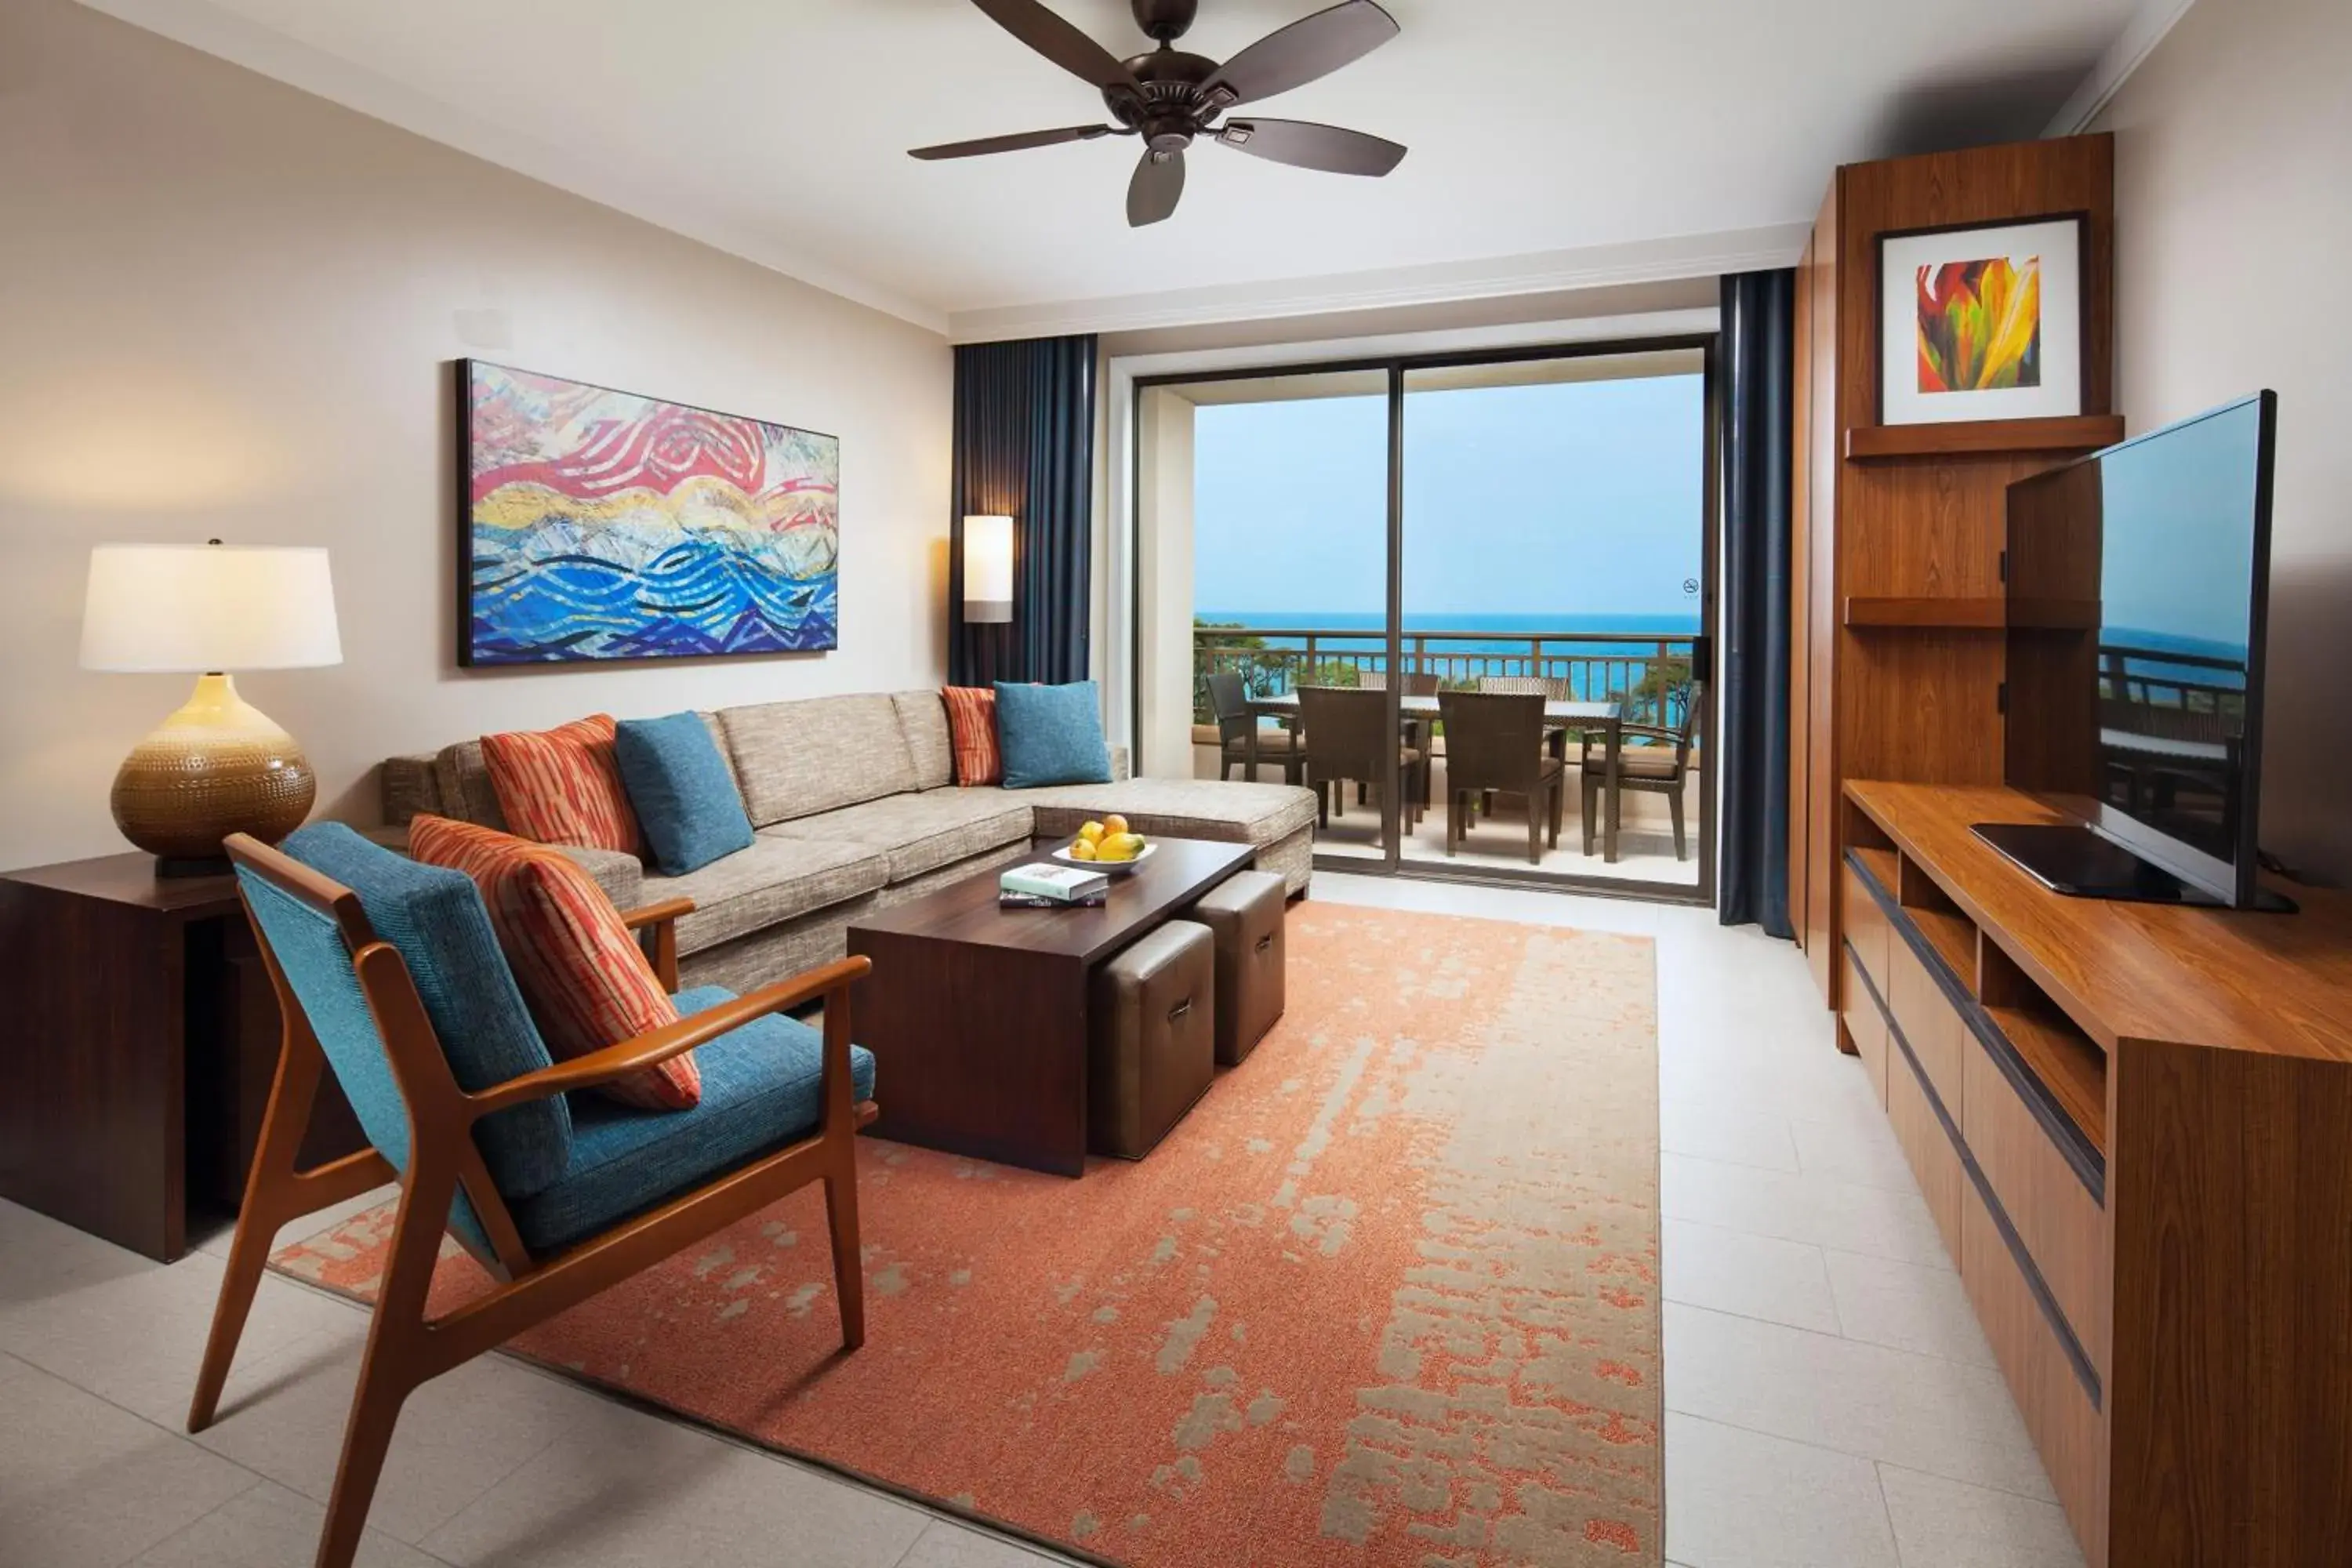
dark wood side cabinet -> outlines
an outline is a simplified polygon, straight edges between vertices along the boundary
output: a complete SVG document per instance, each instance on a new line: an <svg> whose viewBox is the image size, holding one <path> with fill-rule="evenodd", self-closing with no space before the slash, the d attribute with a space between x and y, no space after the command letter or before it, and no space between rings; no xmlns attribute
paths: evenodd
<svg viewBox="0 0 2352 1568"><path fill-rule="evenodd" d="M237 1207L279 1054L281 1020L231 877L157 879L152 857L131 853L0 873L0 1195L167 1263L185 1252L190 1205L230 1214ZM322 1085L303 1152L306 1166L365 1146L355 1120L332 1081Z"/></svg>

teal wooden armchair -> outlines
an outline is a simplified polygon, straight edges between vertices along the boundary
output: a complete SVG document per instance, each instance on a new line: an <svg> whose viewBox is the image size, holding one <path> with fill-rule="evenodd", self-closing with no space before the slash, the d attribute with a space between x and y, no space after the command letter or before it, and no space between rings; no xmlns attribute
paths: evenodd
<svg viewBox="0 0 2352 1568"><path fill-rule="evenodd" d="M874 1058L850 1042L850 989L870 963L852 957L738 997L713 986L678 994L679 1022L560 1065L549 1057L499 950L478 891L463 873L415 864L331 823L301 829L275 850L240 835L227 843L285 1022L284 1047L189 1415L191 1432L210 1425L276 1233L285 1224L398 1178L398 1215L316 1560L319 1568L350 1568L402 1403L420 1384L815 1180L824 1183L845 1347L854 1352L865 1338L853 1141L873 1116ZM571 1093L697 1049L704 1098L692 1111L646 1112ZM294 1167L321 1073L331 1069L374 1146L312 1171ZM444 1234L454 1235L499 1282L488 1294L437 1318L426 1317L427 1292ZM692 905L676 900L635 916L666 988L677 989L670 923ZM822 999L823 1036L784 1011Z"/></svg>

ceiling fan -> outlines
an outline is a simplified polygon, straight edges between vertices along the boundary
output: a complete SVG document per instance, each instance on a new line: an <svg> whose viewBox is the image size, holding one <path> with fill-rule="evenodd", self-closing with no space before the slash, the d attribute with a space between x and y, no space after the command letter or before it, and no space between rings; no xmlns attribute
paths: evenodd
<svg viewBox="0 0 2352 1568"><path fill-rule="evenodd" d="M1361 132L1311 122L1258 118L1224 119L1229 110L1305 84L1346 66L1398 35L1399 26L1374 0L1346 0L1273 33L1222 64L1173 47L1195 19L1200 0L1129 0L1139 26L1159 43L1156 49L1122 60L1038 0L972 0L982 12L1040 55L1099 89L1115 123L1060 128L915 149L909 155L921 160L952 159L1130 134L1144 138L1144 151L1129 186L1126 215L1133 227L1157 223L1171 216L1183 192L1186 149L1201 136L1258 157L1308 169L1367 176L1384 176L1402 160L1405 146Z"/></svg>

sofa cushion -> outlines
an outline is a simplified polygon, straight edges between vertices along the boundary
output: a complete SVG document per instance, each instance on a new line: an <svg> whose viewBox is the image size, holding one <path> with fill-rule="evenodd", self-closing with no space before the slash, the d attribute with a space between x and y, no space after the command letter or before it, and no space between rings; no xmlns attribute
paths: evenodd
<svg viewBox="0 0 2352 1568"><path fill-rule="evenodd" d="M552 848L475 825L428 816L412 821L408 844L415 859L467 873L479 888L499 942L551 1053L560 1060L583 1056L677 1022L677 1014L640 946L609 900L584 869ZM596 1092L641 1110L690 1110L699 1097L699 1080L691 1053L595 1087Z"/></svg>
<svg viewBox="0 0 2352 1568"><path fill-rule="evenodd" d="M342 824L325 822L300 828L279 846L287 855L353 891L376 934L400 952L459 1089L472 1092L553 1064L500 949L477 884L462 872L420 864L370 842ZM407 1117L364 1002L350 1013L361 992L340 938L329 925L324 957L313 960L295 939L307 926L280 916L309 910L247 873L243 883L371 1142L399 1168L407 1161ZM496 1184L509 1197L541 1191L569 1168L572 1124L565 1103L558 1097L516 1106L476 1123L476 1140ZM328 984L334 966L325 960L339 960L342 978Z"/></svg>
<svg viewBox="0 0 2352 1568"><path fill-rule="evenodd" d="M954 783L951 741L945 710L939 691L927 689L893 693L892 699L916 773L916 789L928 791Z"/></svg>
<svg viewBox="0 0 2352 1568"><path fill-rule="evenodd" d="M601 712L544 731L490 734L482 738L483 754L499 805L511 832L530 841L638 852L643 843L614 755L616 721Z"/></svg>
<svg viewBox="0 0 2352 1568"><path fill-rule="evenodd" d="M615 756L651 859L667 874L680 876L751 845L752 830L720 745L696 713L683 712L658 719L622 721L615 733Z"/></svg>
<svg viewBox="0 0 2352 1568"><path fill-rule="evenodd" d="M442 807L435 756L431 753L389 757L383 763L380 775L380 803L383 822L394 826L404 825L413 816L420 814L454 815Z"/></svg>
<svg viewBox="0 0 2352 1568"><path fill-rule="evenodd" d="M946 790L892 796L781 824L762 830L764 836L863 845L887 855L890 883L894 885L935 869L1009 844L1026 842L1031 835L1032 814L1027 805L997 789L973 791Z"/></svg>
<svg viewBox="0 0 2352 1568"><path fill-rule="evenodd" d="M1105 784L1076 784L1004 792L1009 798L1025 801L1034 808L1035 833L1045 838L1074 834L1086 820L1116 812L1127 817L1131 826L1148 836L1178 837L1270 845L1314 823L1317 816L1316 796L1310 790L1279 784L1179 779L1133 778Z"/></svg>
<svg viewBox="0 0 2352 1568"><path fill-rule="evenodd" d="M1050 686L997 682L994 689L998 751L1002 759L1003 784L1009 788L1110 781L1113 773L1101 723L1099 691L1094 680Z"/></svg>
<svg viewBox="0 0 2352 1568"><path fill-rule="evenodd" d="M509 829L490 780L479 739L465 741L445 747L435 758L439 814L505 831Z"/></svg>
<svg viewBox="0 0 2352 1568"><path fill-rule="evenodd" d="M719 713L750 816L755 827L916 789L917 771L890 697L862 694L727 709Z"/></svg>
<svg viewBox="0 0 2352 1568"><path fill-rule="evenodd" d="M794 917L880 889L889 879L888 858L882 851L862 845L788 838L761 834L751 847L681 877L646 875L642 881L642 896L648 904L677 897L693 899L697 910L677 922L680 954L691 953Z"/></svg>
<svg viewBox="0 0 2352 1568"><path fill-rule="evenodd" d="M542 1256L591 1237L730 1170L812 1134L822 1123L822 1038L815 1027L771 1014L697 1048L705 1083L701 1103L692 1110L667 1115L634 1111L589 1099L579 1099L570 1166L559 1181L510 1210L525 1246ZM876 1062L871 1053L854 1045L850 1053L853 1099L872 1100L876 1088ZM679 1014L691 1016L732 998L732 993L712 985L679 993L674 1001Z"/></svg>

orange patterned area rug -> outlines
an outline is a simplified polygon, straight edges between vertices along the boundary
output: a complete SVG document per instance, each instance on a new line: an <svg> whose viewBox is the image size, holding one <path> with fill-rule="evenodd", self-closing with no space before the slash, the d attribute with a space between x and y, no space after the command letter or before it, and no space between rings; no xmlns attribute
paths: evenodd
<svg viewBox="0 0 2352 1568"><path fill-rule="evenodd" d="M811 1187L514 1342L521 1354L656 1405L1106 1561L1153 1568L1657 1564L1662 1556L1657 1067L1654 954L1646 939L1303 902L1290 911L1288 1016L1144 1163L1097 1162L1076 1182L880 1142L860 1141L869 1341L855 1356L839 1353L821 1189ZM389 1205L279 1253L278 1268L363 1298L373 1290L391 1230ZM483 1274L449 1243L435 1289L436 1310L483 1289Z"/></svg>

